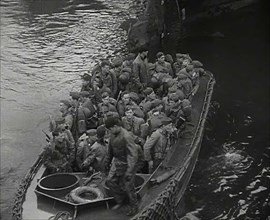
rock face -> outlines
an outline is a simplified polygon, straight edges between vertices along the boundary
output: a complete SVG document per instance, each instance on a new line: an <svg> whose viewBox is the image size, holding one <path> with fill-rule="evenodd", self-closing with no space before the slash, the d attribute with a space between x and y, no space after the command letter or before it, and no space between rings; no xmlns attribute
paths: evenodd
<svg viewBox="0 0 270 220"><path fill-rule="evenodd" d="M155 47L155 46L160 44L160 38L163 31L164 23L164 1L162 0L148 0L147 5L143 14L139 18L137 22L130 27L128 34L128 46L129 50L133 52L135 51L142 46L146 46L146 45L150 48Z"/></svg>

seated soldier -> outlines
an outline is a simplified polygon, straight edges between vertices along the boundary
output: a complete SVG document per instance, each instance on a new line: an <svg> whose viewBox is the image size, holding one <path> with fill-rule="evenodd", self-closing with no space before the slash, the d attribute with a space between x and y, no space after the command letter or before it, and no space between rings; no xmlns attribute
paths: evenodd
<svg viewBox="0 0 270 220"><path fill-rule="evenodd" d="M82 83L81 92L85 91L89 92L93 92L93 90L91 82L92 78L91 75L90 75L86 73L82 76L81 75Z"/></svg>
<svg viewBox="0 0 270 220"><path fill-rule="evenodd" d="M106 87L110 89L112 97L116 97L117 95L117 82L116 77L113 72L110 71L110 65L109 61L105 60L104 59L101 63L101 70L100 75L99 75L103 85L103 87Z"/></svg>
<svg viewBox="0 0 270 220"><path fill-rule="evenodd" d="M191 96L193 88L192 86L192 82L190 78L187 75L183 74L179 74L178 77L178 81L177 85L178 89L180 89L184 94L187 99Z"/></svg>
<svg viewBox="0 0 270 220"><path fill-rule="evenodd" d="M153 89L154 88L148 87L143 91L143 92L145 96L145 100L144 98L139 105L142 110L143 110L145 114L150 111L152 102L153 100L157 99L157 97Z"/></svg>
<svg viewBox="0 0 270 220"><path fill-rule="evenodd" d="M145 159L148 163L149 173L152 173L164 159L166 155L167 151L170 146L169 135L167 125L171 124L171 120L172 119L168 118L161 121L159 121L159 124L157 128L147 139L143 147L144 151L144 155Z"/></svg>
<svg viewBox="0 0 270 220"><path fill-rule="evenodd" d="M128 91L130 90L131 82L130 83L131 73L132 69L128 67L124 67L126 68L123 68L118 78L118 89L119 91L117 92L124 91Z"/></svg>
<svg viewBox="0 0 270 220"><path fill-rule="evenodd" d="M173 68L175 74L176 74L184 67L183 62L184 58L184 54L178 53L176 55L175 63L174 61Z"/></svg>
<svg viewBox="0 0 270 220"><path fill-rule="evenodd" d="M150 110L148 113L148 119L147 121L149 125L149 130L150 134L157 129L160 124L160 121L165 120L169 119L168 118L164 112L164 104L162 100L157 99L152 102L151 112Z"/></svg>
<svg viewBox="0 0 270 220"><path fill-rule="evenodd" d="M107 92L103 92L105 93L102 93L102 104L101 102L98 106L98 116L100 120L99 125L103 124L107 117L107 113L110 112L117 112L117 110L115 106L116 101L114 99L110 98L108 93Z"/></svg>
<svg viewBox="0 0 270 220"><path fill-rule="evenodd" d="M106 129L104 125L102 125L97 128L97 139L95 143L90 147L88 154L84 161L81 168L89 170L90 166L92 169L90 170L93 170L95 172L101 171L101 172L105 173L106 169L105 168L105 163L107 156L108 152L108 148L106 143L105 142L104 138L106 133Z"/></svg>
<svg viewBox="0 0 270 220"><path fill-rule="evenodd" d="M135 143L141 145L141 147L144 143L144 135L142 132L142 125L145 124L145 123L144 119L134 116L134 113L132 108L128 106L126 109L125 114L125 115L122 119L122 124L125 129L130 132L134 135Z"/></svg>
<svg viewBox="0 0 270 220"><path fill-rule="evenodd" d="M113 69L111 70L116 78L117 79L118 79L121 73L123 66L123 62L122 58L118 56L119 57L115 57L112 61L112 67Z"/></svg>
<svg viewBox="0 0 270 220"><path fill-rule="evenodd" d="M183 122L187 122L191 121L191 111L192 109L190 101L187 99L185 99L181 100L182 97L179 96L176 94L171 98L174 103L172 105L168 114L169 117L173 120L175 124L178 129L185 123Z"/></svg>
<svg viewBox="0 0 270 220"><path fill-rule="evenodd" d="M199 73L199 76L203 76L205 74L205 70L203 69L203 65L200 61L196 60L194 60L190 63L194 66L194 70Z"/></svg>
<svg viewBox="0 0 270 220"><path fill-rule="evenodd" d="M61 112L61 119L62 117L61 123L66 125L65 126L70 130L72 128L73 124L73 119L72 106L70 101L68 100L61 100L60 103L59 111ZM50 115L50 130L51 132L55 130L57 128L57 124L55 120Z"/></svg>
<svg viewBox="0 0 270 220"><path fill-rule="evenodd" d="M122 93L122 97L120 101L118 102L117 106L118 112L121 118L122 117L125 115L125 111L127 106L131 107L133 109L134 113L135 116L140 118L144 118L144 114L142 110L140 108L130 97L130 93L126 91Z"/></svg>
<svg viewBox="0 0 270 220"><path fill-rule="evenodd" d="M64 132L63 133L60 129L56 129L52 134L53 134L53 139L50 143L44 150L44 155L43 160L44 166L48 169L49 173L64 172L72 172L71 164L74 160L74 149L69 149L69 141L66 136Z"/></svg>
<svg viewBox="0 0 270 220"><path fill-rule="evenodd" d="M165 56L163 52L158 52L156 56L157 56L157 61L155 63L155 71L158 72L168 74L173 77L174 73L173 75L173 71L171 65L171 64L165 61Z"/></svg>
<svg viewBox="0 0 270 220"><path fill-rule="evenodd" d="M90 151L91 146L96 142L97 138L97 133L96 129L90 129L88 130L87 130L85 134L84 134L78 139L78 143L77 150L76 160L79 170L82 170L82 163L84 162L88 155Z"/></svg>
<svg viewBox="0 0 270 220"><path fill-rule="evenodd" d="M136 56L134 53L129 53L126 57L123 63L123 68L131 68L132 70L133 66L133 61L135 60Z"/></svg>

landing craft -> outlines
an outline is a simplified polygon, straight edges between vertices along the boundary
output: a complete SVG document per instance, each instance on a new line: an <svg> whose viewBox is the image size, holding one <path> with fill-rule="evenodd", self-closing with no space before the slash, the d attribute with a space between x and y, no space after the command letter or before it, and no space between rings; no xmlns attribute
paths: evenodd
<svg viewBox="0 0 270 220"><path fill-rule="evenodd" d="M96 174L90 179L86 177L86 173L60 173L49 175L42 163L42 153L25 176L17 192L15 202L13 209L13 220L30 219L55 219L67 217L78 220L89 219L93 220L95 219L110 220L115 219L120 220L129 218L125 215L127 207L122 207L119 211L114 211L110 209L115 203L113 197L111 197L109 188L105 185L105 176L102 174ZM207 71L200 79L200 86L198 91L192 99L193 113L193 123L187 125L183 132L185 135L177 138L171 145L165 159L152 174L148 174L136 173L136 189L139 200L139 213L130 219L175 219L175 211L179 208L180 202L193 172L200 149L204 131L205 124L209 108L215 82L213 75ZM70 200L71 194L78 200ZM83 193L88 193L87 198L82 197ZM85 182L87 182L89 187L85 187Z"/></svg>

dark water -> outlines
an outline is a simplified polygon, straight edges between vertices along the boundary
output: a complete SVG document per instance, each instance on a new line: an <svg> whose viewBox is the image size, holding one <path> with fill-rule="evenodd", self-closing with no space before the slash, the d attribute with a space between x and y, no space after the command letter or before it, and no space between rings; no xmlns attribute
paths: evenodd
<svg viewBox="0 0 270 220"><path fill-rule="evenodd" d="M45 143L45 138L41 129L48 130L49 115L57 111L59 101L64 98L68 98L69 91L80 89L80 76L93 67L98 59L112 56L125 49L126 39L126 31L120 28L121 23L127 19L135 17L139 6L133 1L112 0L108 1L100 0L96 1L80 0L69 1L65 0L1 0L1 7L1 111L1 206L1 217L6 220L11 218L11 210L16 189L29 168L36 159Z"/></svg>
<svg viewBox="0 0 270 220"><path fill-rule="evenodd" d="M266 219L269 202L269 181L270 175L269 152L269 43L268 22L263 5L258 5L232 15L187 26L186 30L189 36L185 41L180 42L167 50L173 53L177 51L189 52L192 58L201 60L208 70L212 71L217 79L212 110L196 168L185 197L185 212L192 212L202 219ZM14 195L21 180L43 147L45 140L41 130L47 130L48 115L57 110L59 100L68 96L68 91L78 89L81 75L89 70L99 58L112 55L126 46L126 32L119 28L120 23L136 15L136 5L131 1L113 0L109 1L63 0L45 1L15 0L11 1L3 0L1 4L1 180L1 219L10 219ZM172 34L174 42L179 38Z"/></svg>
<svg viewBox="0 0 270 220"><path fill-rule="evenodd" d="M204 220L235 219L265 220L269 216L270 204L270 169L269 158L270 152L269 139L270 135L269 128L269 91L269 18L266 2L260 2L259 4L253 5L236 12L216 18L189 24L185 27L186 40L178 42L177 51L188 52L193 59L197 59L203 62L206 68L214 74L217 81L214 94L213 101L198 162L184 197L185 208L182 212L191 212L196 216ZM172 47L167 49L171 51Z"/></svg>

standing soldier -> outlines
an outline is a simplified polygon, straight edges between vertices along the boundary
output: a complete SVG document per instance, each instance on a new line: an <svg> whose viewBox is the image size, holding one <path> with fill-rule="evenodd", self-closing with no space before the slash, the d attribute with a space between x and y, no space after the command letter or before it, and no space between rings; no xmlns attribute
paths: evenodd
<svg viewBox="0 0 270 220"><path fill-rule="evenodd" d="M149 174L150 173L152 173L164 159L166 155L166 151L168 146L169 146L169 140L168 138L169 136L166 125L171 124L171 120L168 118L165 120L161 121L160 126L157 130L153 132L149 138L146 141L143 147L144 151L144 155L145 159L148 163Z"/></svg>
<svg viewBox="0 0 270 220"><path fill-rule="evenodd" d="M148 63L147 57L148 53L148 51L146 48L142 47L143 48L140 48L139 52L133 63L132 79L134 83L134 87L131 90L138 93L144 89L150 81L150 79L147 67Z"/></svg>
<svg viewBox="0 0 270 220"><path fill-rule="evenodd" d="M134 116L134 113L131 107L127 107L125 112L125 116L122 118L122 122L123 126L125 129L133 134L135 139L135 143L140 144L138 145L143 146L144 142L144 136L145 138L143 131L143 126L145 123L144 119Z"/></svg>
<svg viewBox="0 0 270 220"><path fill-rule="evenodd" d="M114 196L114 198L117 204L111 209L115 210L120 208L123 204L126 197L128 197L129 201L130 209L127 215L132 215L136 214L138 210L137 197L135 189L134 182L136 172L142 164L143 160L143 153L140 147L135 144L134 140L128 131L120 126L120 120L114 117L109 117L105 122L106 128L110 130L111 134L109 142L108 154L107 167L111 162L114 157L114 161L112 165L108 176L107 183L111 190Z"/></svg>

